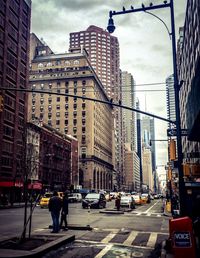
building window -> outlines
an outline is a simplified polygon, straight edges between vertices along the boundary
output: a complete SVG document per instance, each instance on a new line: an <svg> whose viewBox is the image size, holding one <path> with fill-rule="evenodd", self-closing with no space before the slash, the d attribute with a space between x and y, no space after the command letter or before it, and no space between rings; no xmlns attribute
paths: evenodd
<svg viewBox="0 0 200 258"><path fill-rule="evenodd" d="M74 119L73 122L74 126L78 125L77 124L77 119Z"/></svg>
<svg viewBox="0 0 200 258"><path fill-rule="evenodd" d="M68 88L69 84L69 82L67 80L65 83L66 88Z"/></svg>
<svg viewBox="0 0 200 258"><path fill-rule="evenodd" d="M73 127L73 133L76 134L77 132L77 127Z"/></svg>
<svg viewBox="0 0 200 258"><path fill-rule="evenodd" d="M48 119L51 119L52 117L52 113L48 113Z"/></svg>
<svg viewBox="0 0 200 258"><path fill-rule="evenodd" d="M59 110L60 110L60 105L56 105L56 109Z"/></svg>
<svg viewBox="0 0 200 258"><path fill-rule="evenodd" d="M67 119L68 115L68 112L65 112L65 116Z"/></svg>
<svg viewBox="0 0 200 258"><path fill-rule="evenodd" d="M82 127L82 133L85 133L86 132L86 128L84 127Z"/></svg>
<svg viewBox="0 0 200 258"><path fill-rule="evenodd" d="M86 112L84 111L82 111L82 116L85 117L86 116Z"/></svg>
<svg viewBox="0 0 200 258"><path fill-rule="evenodd" d="M65 89L65 93L68 94L69 92L69 90L67 89Z"/></svg>
<svg viewBox="0 0 200 258"><path fill-rule="evenodd" d="M82 125L85 125L86 124L86 120L84 119L82 119Z"/></svg>
<svg viewBox="0 0 200 258"><path fill-rule="evenodd" d="M48 125L52 126L52 121L50 120L48 120Z"/></svg>
<svg viewBox="0 0 200 258"><path fill-rule="evenodd" d="M60 112L56 112L56 117L60 117Z"/></svg>
<svg viewBox="0 0 200 258"><path fill-rule="evenodd" d="M56 120L56 125L60 125L60 120Z"/></svg>
<svg viewBox="0 0 200 258"><path fill-rule="evenodd" d="M68 107L68 104L65 104L65 108L67 111Z"/></svg>
<svg viewBox="0 0 200 258"><path fill-rule="evenodd" d="M65 120L65 125L68 125L68 120Z"/></svg>
<svg viewBox="0 0 200 258"><path fill-rule="evenodd" d="M68 99L70 98L66 97L65 98L65 102L68 102Z"/></svg>
<svg viewBox="0 0 200 258"><path fill-rule="evenodd" d="M69 133L68 132L68 128L66 126L64 130L65 134Z"/></svg>
<svg viewBox="0 0 200 258"><path fill-rule="evenodd" d="M52 65L51 61L50 63L49 61L47 64L47 67L51 67Z"/></svg>
<svg viewBox="0 0 200 258"><path fill-rule="evenodd" d="M74 111L73 114L74 117L78 116L77 115L77 111Z"/></svg>
<svg viewBox="0 0 200 258"><path fill-rule="evenodd" d="M49 104L53 103L52 102L52 98L49 98L48 101Z"/></svg>
<svg viewBox="0 0 200 258"><path fill-rule="evenodd" d="M75 87L74 92L75 95L77 93L77 89Z"/></svg>
<svg viewBox="0 0 200 258"><path fill-rule="evenodd" d="M82 135L82 144L85 144L86 142L86 136L84 135Z"/></svg>
<svg viewBox="0 0 200 258"><path fill-rule="evenodd" d="M57 102L60 102L60 97L57 97Z"/></svg>
<svg viewBox="0 0 200 258"><path fill-rule="evenodd" d="M41 98L40 101L41 104L44 104L44 98Z"/></svg>
<svg viewBox="0 0 200 258"><path fill-rule="evenodd" d="M82 103L82 108L85 109L86 105L85 103Z"/></svg>
<svg viewBox="0 0 200 258"><path fill-rule="evenodd" d="M52 106L50 104L48 107L48 110L51 110L52 108Z"/></svg>
<svg viewBox="0 0 200 258"><path fill-rule="evenodd" d="M70 66L70 61L66 60L65 63L65 65Z"/></svg>
<svg viewBox="0 0 200 258"><path fill-rule="evenodd" d="M77 106L76 102L73 106L73 107L76 111L77 108Z"/></svg>
<svg viewBox="0 0 200 258"><path fill-rule="evenodd" d="M87 151L86 147L82 147L81 150L81 156L82 158L86 158Z"/></svg>
<svg viewBox="0 0 200 258"><path fill-rule="evenodd" d="M74 81L74 88L78 87L77 86L77 81Z"/></svg>
<svg viewBox="0 0 200 258"><path fill-rule="evenodd" d="M77 100L77 97L74 97L74 102L78 101Z"/></svg>

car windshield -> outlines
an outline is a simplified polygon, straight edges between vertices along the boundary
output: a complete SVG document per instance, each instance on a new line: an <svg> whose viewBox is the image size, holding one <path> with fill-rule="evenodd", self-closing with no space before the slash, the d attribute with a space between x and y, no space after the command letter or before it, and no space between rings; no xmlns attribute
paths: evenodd
<svg viewBox="0 0 200 258"><path fill-rule="evenodd" d="M92 199L98 199L99 198L99 194L93 193L89 193L91 194L87 194L85 198Z"/></svg>
<svg viewBox="0 0 200 258"><path fill-rule="evenodd" d="M139 199L140 198L139 195L134 195L133 199L134 198L135 199Z"/></svg>

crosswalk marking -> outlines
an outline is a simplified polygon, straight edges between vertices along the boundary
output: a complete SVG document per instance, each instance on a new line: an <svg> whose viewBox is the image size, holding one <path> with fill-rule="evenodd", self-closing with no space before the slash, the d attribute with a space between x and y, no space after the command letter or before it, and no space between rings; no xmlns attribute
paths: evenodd
<svg viewBox="0 0 200 258"><path fill-rule="evenodd" d="M105 248L100 251L95 257L96 258L100 258L104 256L113 246L113 244L108 244Z"/></svg>
<svg viewBox="0 0 200 258"><path fill-rule="evenodd" d="M123 243L125 245L131 245L138 233L139 232L133 231L132 231L129 236Z"/></svg>
<svg viewBox="0 0 200 258"><path fill-rule="evenodd" d="M101 243L108 243L111 239L115 238L114 237L119 231L120 230L116 229L114 230L112 231L114 232L109 233L105 238L101 240Z"/></svg>
<svg viewBox="0 0 200 258"><path fill-rule="evenodd" d="M149 239L147 243L147 246L152 247L154 247L157 239L157 233L151 233Z"/></svg>

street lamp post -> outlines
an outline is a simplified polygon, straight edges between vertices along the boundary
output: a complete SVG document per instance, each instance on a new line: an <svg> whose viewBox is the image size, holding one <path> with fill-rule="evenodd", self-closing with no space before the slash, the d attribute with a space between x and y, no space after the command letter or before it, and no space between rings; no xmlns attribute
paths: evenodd
<svg viewBox="0 0 200 258"><path fill-rule="evenodd" d="M114 22L112 17L115 15L118 15L143 11L149 13L146 11L164 8L170 8L171 24L171 31L170 35L172 40L172 48L173 62L174 84L175 97L176 119L177 141L178 166L179 176L179 192L180 210L180 214L181 216L186 215L186 207L184 202L185 200L185 188L183 176L182 162L183 160L182 150L181 133L180 117L179 96L179 90L180 86L179 86L177 70L176 48L175 28L174 13L174 7L173 0L169 0L169 4L168 1L163 1L163 4L154 5L150 4L150 6L144 6L143 3L141 8L134 9L131 5L131 10L126 10L124 7L122 11L115 12L117 11L110 11L109 14L109 20L108 24L107 29L109 33L113 33L115 29ZM165 27L166 27L165 23L158 17L156 17L164 23Z"/></svg>

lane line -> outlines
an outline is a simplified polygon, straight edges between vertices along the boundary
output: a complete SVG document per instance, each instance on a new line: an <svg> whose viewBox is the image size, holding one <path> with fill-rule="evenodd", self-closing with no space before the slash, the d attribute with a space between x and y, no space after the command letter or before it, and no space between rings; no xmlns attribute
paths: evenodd
<svg viewBox="0 0 200 258"><path fill-rule="evenodd" d="M145 211L145 213L147 213L160 201L157 201L157 202L153 204L150 208Z"/></svg>
<svg viewBox="0 0 200 258"><path fill-rule="evenodd" d="M113 244L108 244L105 248L100 251L100 253L99 253L94 257L97 258L102 258L113 246Z"/></svg>
<svg viewBox="0 0 200 258"><path fill-rule="evenodd" d="M134 240L138 234L138 232L134 231L132 231L128 237L123 243L125 245L131 245Z"/></svg>
<svg viewBox="0 0 200 258"><path fill-rule="evenodd" d="M156 243L157 237L157 233L151 233L149 239L147 243L147 246L150 247L154 248Z"/></svg>

